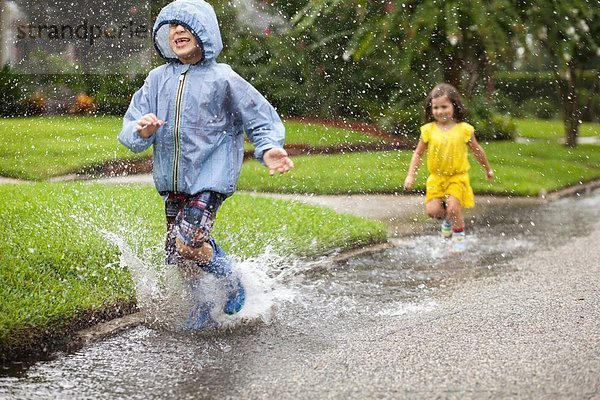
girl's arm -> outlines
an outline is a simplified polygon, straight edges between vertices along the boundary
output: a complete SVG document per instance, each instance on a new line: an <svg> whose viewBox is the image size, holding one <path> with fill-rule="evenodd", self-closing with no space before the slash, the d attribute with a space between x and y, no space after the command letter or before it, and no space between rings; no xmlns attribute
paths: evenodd
<svg viewBox="0 0 600 400"><path fill-rule="evenodd" d="M475 137L474 132L469 140L468 145L478 162L485 168L486 172L486 176L488 180L492 180L494 177L494 173L490 165L484 150L478 142Z"/></svg>
<svg viewBox="0 0 600 400"><path fill-rule="evenodd" d="M423 156L427 148L427 143L420 139L411 159L410 165L408 171L404 184L405 189L410 190L415 181L415 177L418 170L421 165L423 158Z"/></svg>

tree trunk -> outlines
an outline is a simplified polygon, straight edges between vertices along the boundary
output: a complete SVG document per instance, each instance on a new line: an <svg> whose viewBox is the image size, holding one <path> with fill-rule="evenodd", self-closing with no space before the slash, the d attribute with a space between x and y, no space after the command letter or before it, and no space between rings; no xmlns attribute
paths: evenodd
<svg viewBox="0 0 600 400"><path fill-rule="evenodd" d="M494 71L494 67L491 61L486 57L484 61L484 73L485 91L487 100L491 100L495 90L495 83L493 75Z"/></svg>
<svg viewBox="0 0 600 400"><path fill-rule="evenodd" d="M596 78L592 87L589 91L588 101L584 104L583 108L580 113L583 116L590 112L590 120L594 122L594 118L591 114L592 110L592 105L596 94L600 94L600 65L596 71Z"/></svg>
<svg viewBox="0 0 600 400"><path fill-rule="evenodd" d="M461 78L460 80L461 72L461 66L460 57L456 54L446 54L443 61L443 76L445 83L450 84L456 88L460 91L461 89Z"/></svg>
<svg viewBox="0 0 600 400"><path fill-rule="evenodd" d="M577 69L574 61L572 59L568 64L569 74L567 84L568 86L563 100L565 109L564 115L565 131L565 145L574 149L577 145L578 130L580 122L578 106L577 75Z"/></svg>

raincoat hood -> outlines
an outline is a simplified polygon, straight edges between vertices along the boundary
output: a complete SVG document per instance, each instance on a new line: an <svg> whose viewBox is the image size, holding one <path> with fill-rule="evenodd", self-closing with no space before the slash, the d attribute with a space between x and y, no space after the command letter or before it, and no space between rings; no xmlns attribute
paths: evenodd
<svg viewBox="0 0 600 400"><path fill-rule="evenodd" d="M169 24L174 23L182 25L190 31L202 45L203 49L203 60L214 60L219 55L223 48L222 41L217 18L212 6L203 0L176 0L163 8L160 12L155 22L153 29L153 38L154 44L160 56L170 62L178 61L176 54L171 50L169 39Z"/></svg>

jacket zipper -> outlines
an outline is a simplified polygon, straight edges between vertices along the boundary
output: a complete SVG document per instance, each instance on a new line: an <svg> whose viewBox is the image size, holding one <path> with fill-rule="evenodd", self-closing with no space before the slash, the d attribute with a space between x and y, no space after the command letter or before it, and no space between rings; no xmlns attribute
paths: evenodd
<svg viewBox="0 0 600 400"><path fill-rule="evenodd" d="M179 76L178 86L176 94L175 105L175 116L173 136L174 134L174 152L172 174L172 192L178 192L179 164L181 145L180 141L181 113L184 84L185 86L186 71Z"/></svg>

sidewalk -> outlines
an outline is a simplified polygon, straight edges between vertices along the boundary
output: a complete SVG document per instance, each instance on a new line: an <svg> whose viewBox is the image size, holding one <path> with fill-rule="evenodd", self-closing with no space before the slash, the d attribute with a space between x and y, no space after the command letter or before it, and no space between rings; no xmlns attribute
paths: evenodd
<svg viewBox="0 0 600 400"><path fill-rule="evenodd" d="M388 237L398 237L417 232L421 232L428 226L422 222L429 220L424 213L424 196L416 194L368 194L334 195L287 194L255 192L250 194L300 202L308 204L326 207L330 208L339 213L345 213L381 221L388 224ZM465 214L487 212L490 207L511 202L540 202L544 200L537 198L509 198L490 196L476 196L476 208L467 210ZM150 173L106 178L94 179L93 182L108 184L154 184Z"/></svg>
<svg viewBox="0 0 600 400"><path fill-rule="evenodd" d="M381 221L388 225L388 238L399 237L422 232L433 227L437 230L437 224L428 224L429 218L425 215L424 196L416 194L373 194L333 195L294 195L257 193L259 195L302 202L304 203L328 207L339 213L346 213ZM491 196L476 196L476 204L474 208L465 210L465 217L485 213L497 206L516 203L523 204L540 203L545 200L538 198L510 198Z"/></svg>

